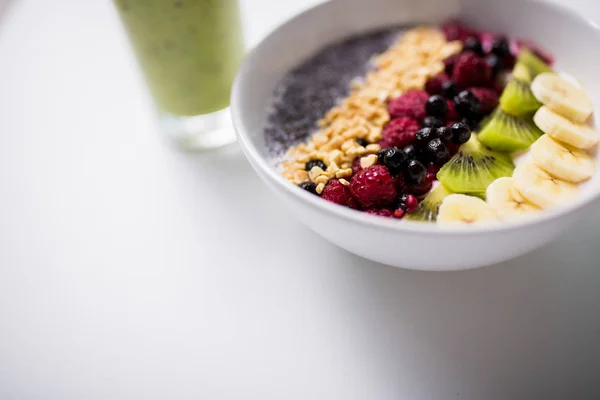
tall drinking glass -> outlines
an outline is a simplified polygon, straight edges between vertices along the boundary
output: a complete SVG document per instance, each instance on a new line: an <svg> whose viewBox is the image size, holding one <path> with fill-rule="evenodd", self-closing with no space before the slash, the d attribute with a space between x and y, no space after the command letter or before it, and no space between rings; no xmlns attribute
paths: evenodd
<svg viewBox="0 0 600 400"><path fill-rule="evenodd" d="M213 148L232 142L234 138L228 107L232 82L243 56L243 38L238 0L114 0L159 113L161 128L184 147L195 149Z"/></svg>

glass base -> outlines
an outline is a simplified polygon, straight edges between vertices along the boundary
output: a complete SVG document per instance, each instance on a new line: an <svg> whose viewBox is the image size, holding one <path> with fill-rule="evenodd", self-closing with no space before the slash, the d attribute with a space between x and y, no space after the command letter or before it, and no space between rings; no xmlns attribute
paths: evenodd
<svg viewBox="0 0 600 400"><path fill-rule="evenodd" d="M191 150L201 150L218 148L228 144L233 143L236 139L232 122L229 107L215 112L204 115L185 117L164 113L160 114L160 124L163 131L166 135L184 149Z"/></svg>

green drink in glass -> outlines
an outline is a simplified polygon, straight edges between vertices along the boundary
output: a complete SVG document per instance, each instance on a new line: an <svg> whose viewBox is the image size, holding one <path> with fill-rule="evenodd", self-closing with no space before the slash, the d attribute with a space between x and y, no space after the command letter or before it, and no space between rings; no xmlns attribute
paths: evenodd
<svg viewBox="0 0 600 400"><path fill-rule="evenodd" d="M244 48L239 6L237 0L114 0L160 115L162 129L184 146L190 148L209 148L221 146L234 140L228 109L231 86L243 56Z"/></svg>

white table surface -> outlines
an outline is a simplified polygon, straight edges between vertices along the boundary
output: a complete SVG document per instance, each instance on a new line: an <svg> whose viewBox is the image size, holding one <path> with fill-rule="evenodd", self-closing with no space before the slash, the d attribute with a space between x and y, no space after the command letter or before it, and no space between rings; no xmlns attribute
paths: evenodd
<svg viewBox="0 0 600 400"><path fill-rule="evenodd" d="M0 187L0 399L262 399L392 400L457 399L509 400L524 399L600 399L600 211L544 250L495 267L459 273L418 273L372 264L325 243L300 224L261 184L236 146L222 152L198 155L182 154L166 145L155 130L148 100L110 1L52 0L17 0L6 10L0 30ZM284 18L317 1L245 0L244 5L252 44ZM600 10L593 0L571 3L600 17Z"/></svg>

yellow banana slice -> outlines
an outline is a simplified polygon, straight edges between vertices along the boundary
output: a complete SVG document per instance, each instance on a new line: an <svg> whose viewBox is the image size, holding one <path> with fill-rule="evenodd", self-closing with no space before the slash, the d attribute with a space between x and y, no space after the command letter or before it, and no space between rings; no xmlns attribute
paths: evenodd
<svg viewBox="0 0 600 400"><path fill-rule="evenodd" d="M542 73L535 78L531 85L531 89L535 97L553 111L576 123L583 123L589 118L593 111L593 105L585 91L571 83L554 73Z"/></svg>
<svg viewBox="0 0 600 400"><path fill-rule="evenodd" d="M579 192L578 186L572 183L560 179L553 176L541 168L531 160L527 160L515 169L513 176L516 189L523 195L523 197L541 208L549 208L568 203L575 199Z"/></svg>
<svg viewBox="0 0 600 400"><path fill-rule="evenodd" d="M463 226L486 223L492 223L497 221L497 217L489 205L484 201L475 197L458 194L452 194L444 199L440 207L437 222L442 225Z"/></svg>
<svg viewBox="0 0 600 400"><path fill-rule="evenodd" d="M588 149L598 144L600 140L600 134L589 126L574 123L562 116L554 112L544 105L536 113L534 117L534 122L542 131L558 141L565 143L580 149Z"/></svg>
<svg viewBox="0 0 600 400"><path fill-rule="evenodd" d="M541 211L539 207L530 202L516 189L514 179L510 177L504 177L496 180L489 186L486 192L486 198L489 205L501 221L514 221L523 219L531 216Z"/></svg>
<svg viewBox="0 0 600 400"><path fill-rule="evenodd" d="M588 179L594 174L595 168L595 160L586 152L569 145L558 142L547 135L543 135L532 145L530 149L533 160L540 167L547 172L556 177L569 182L577 183L582 182Z"/></svg>

